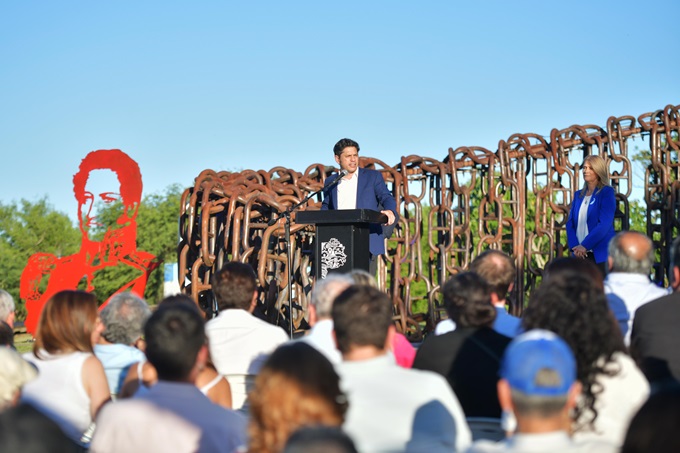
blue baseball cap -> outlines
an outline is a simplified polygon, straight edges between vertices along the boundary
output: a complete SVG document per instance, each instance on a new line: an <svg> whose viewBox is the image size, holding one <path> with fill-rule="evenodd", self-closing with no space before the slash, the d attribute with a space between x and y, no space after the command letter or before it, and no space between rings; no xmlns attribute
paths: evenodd
<svg viewBox="0 0 680 453"><path fill-rule="evenodd" d="M508 381L511 388L528 395L545 396L562 396L567 394L571 386L576 380L576 363L573 353L565 341L551 331L536 329L517 336L506 348L502 361L500 372L501 377ZM560 378L552 385L539 385L536 381L537 373L544 368L555 372Z"/></svg>

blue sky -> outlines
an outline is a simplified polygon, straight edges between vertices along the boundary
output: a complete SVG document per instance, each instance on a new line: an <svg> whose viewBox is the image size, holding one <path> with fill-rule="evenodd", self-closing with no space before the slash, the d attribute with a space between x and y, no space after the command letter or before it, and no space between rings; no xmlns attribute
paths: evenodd
<svg viewBox="0 0 680 453"><path fill-rule="evenodd" d="M84 155L95 149L120 148L141 165L145 193L158 192L174 182L188 187L202 170L269 169L279 165L302 171L316 162L332 164L332 145L340 138L348 136L360 142L361 153L395 165L403 155L417 154L442 159L450 147L477 145L496 150L497 142L515 133L533 132L545 135L552 129L578 124L605 125L608 116L637 115L680 102L680 62L677 37L680 1L662 0L650 4L630 1L518 1L462 2L446 1L240 2L218 1L6 1L0 2L0 150L5 167L0 183L0 203L47 196L56 208L76 218L71 179Z"/></svg>

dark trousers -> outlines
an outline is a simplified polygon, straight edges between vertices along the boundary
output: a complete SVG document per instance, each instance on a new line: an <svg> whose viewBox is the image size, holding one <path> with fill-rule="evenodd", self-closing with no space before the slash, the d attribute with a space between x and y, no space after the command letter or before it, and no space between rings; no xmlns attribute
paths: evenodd
<svg viewBox="0 0 680 453"><path fill-rule="evenodd" d="M592 252L587 252L587 254L586 259L594 263L597 267L601 274L603 279L606 277L607 264L607 260L601 263L597 263L595 260L594 253Z"/></svg>

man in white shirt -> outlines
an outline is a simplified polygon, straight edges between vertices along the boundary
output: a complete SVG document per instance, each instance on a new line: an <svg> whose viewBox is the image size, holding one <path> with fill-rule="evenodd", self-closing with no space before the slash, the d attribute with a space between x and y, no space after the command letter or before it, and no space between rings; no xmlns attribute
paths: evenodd
<svg viewBox="0 0 680 453"><path fill-rule="evenodd" d="M246 397L254 382L255 377L268 356L276 347L288 341L288 337L283 329L255 317L252 313L256 306L258 296L255 273L250 265L238 262L229 262L213 276L212 289L219 308L219 315L207 323L206 328L212 359L217 371L228 379L232 392L232 408L246 410Z"/></svg>
<svg viewBox="0 0 680 453"><path fill-rule="evenodd" d="M387 295L374 288L366 286L352 286L339 295L333 303L332 314L337 345L343 356L343 362L335 366L341 378L341 387L347 396L349 405L343 429L355 440L358 451L383 452L411 451L415 452L462 451L471 443L471 434L458 400L444 378L433 372L399 367L388 349L395 331L392 321L392 303Z"/></svg>
<svg viewBox="0 0 680 453"><path fill-rule="evenodd" d="M630 345L630 336L635 312L638 308L646 303L669 294L668 290L659 287L651 281L649 277L654 261L654 249L652 241L645 235L634 231L619 232L610 242L608 248L608 259L609 273L604 281L605 289L610 307L620 325L626 344Z"/></svg>
<svg viewBox="0 0 680 453"><path fill-rule="evenodd" d="M510 343L503 356L500 373L501 378L498 383L498 396L507 420L511 419L517 427L505 426L506 431L514 431L508 439L497 443L486 440L479 440L473 444L467 453L574 452L612 453L619 450L614 446L600 441L582 442L574 442L569 435L572 422L570 413L577 403L582 386L576 379L576 362L572 352L566 342L553 333L545 330L533 330L518 336Z"/></svg>
<svg viewBox="0 0 680 453"><path fill-rule="evenodd" d="M298 341L304 341L324 354L334 365L341 362L342 358L336 346L333 334L333 321L331 315L332 306L335 299L340 293L353 284L353 280L349 276L341 274L331 274L325 279L317 279L311 297L311 301L309 307L309 323L311 327L310 331Z"/></svg>

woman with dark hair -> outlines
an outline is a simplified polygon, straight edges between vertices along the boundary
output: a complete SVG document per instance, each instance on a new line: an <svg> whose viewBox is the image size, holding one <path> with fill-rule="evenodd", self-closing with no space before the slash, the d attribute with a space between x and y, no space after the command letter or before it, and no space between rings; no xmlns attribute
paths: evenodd
<svg viewBox="0 0 680 453"><path fill-rule="evenodd" d="M491 288L480 276L472 272L464 272L455 275L447 281L443 288L444 304L449 317L456 323L456 330L441 335L428 337L418 350L413 365L414 369L430 370L438 373L446 378L459 400L466 417L487 417L500 418L501 412L496 390L501 357L511 339L495 331L492 327L497 313L495 308L491 303Z"/></svg>
<svg viewBox="0 0 680 453"><path fill-rule="evenodd" d="M589 260L585 260L573 257L561 257L555 259L548 263L543 272L543 279L544 281L552 276L567 272L574 272L589 277L594 285L600 290L604 291L604 278L596 264ZM607 301L610 313L611 320L617 327L617 331L623 336L624 329L628 327L627 323L630 316L624 302L619 297L607 297Z"/></svg>
<svg viewBox="0 0 680 453"><path fill-rule="evenodd" d="M319 425L340 427L343 423L348 406L346 398L340 389L338 376L330 362L323 354L304 342L291 342L276 349L267 360L257 376L253 390L249 393L250 407L250 419L248 431L250 441L248 453L281 453L289 436L301 427Z"/></svg>
<svg viewBox="0 0 680 453"><path fill-rule="evenodd" d="M524 330L545 329L554 332L566 341L574 353L577 364L577 376L583 387L582 395L574 414L574 439L597 439L607 441L617 446L622 444L628 422L649 394L649 386L644 376L626 352L621 334L611 316L603 290L593 280L591 275L566 270L550 273L548 277L532 296L530 303L523 316L523 326Z"/></svg>
<svg viewBox="0 0 680 453"><path fill-rule="evenodd" d="M103 326L99 318L97 302L94 295L86 292L67 290L57 293L48 300L44 307L38 323L33 352L25 354L24 358L35 365L39 372L38 378L26 384L23 389L22 399L34 405L56 421L68 436L75 440L79 441L94 419L101 406L110 399L109 389L103 366L93 353L93 346L99 339Z"/></svg>
<svg viewBox="0 0 680 453"><path fill-rule="evenodd" d="M590 260L597 264L604 277L608 254L608 243L615 234L613 223L616 206L615 194L614 190L609 184L609 177L605 160L601 156L592 155L585 158L582 167L584 185L582 189L574 193L568 219L565 225L566 229L569 249L575 257Z"/></svg>

